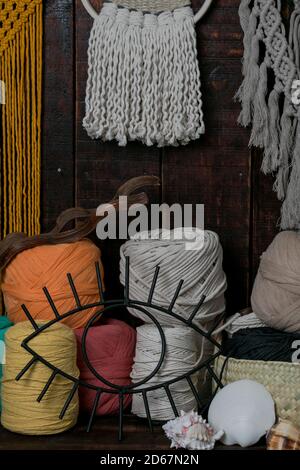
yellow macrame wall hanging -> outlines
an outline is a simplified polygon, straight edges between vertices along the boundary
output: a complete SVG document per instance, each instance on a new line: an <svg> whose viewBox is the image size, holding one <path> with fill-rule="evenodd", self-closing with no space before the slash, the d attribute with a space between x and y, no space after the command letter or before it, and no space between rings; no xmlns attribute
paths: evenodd
<svg viewBox="0 0 300 470"><path fill-rule="evenodd" d="M40 233L40 181L41 147L42 71L42 33L43 27L42 6L42 0L0 0L0 77L2 88L2 97L1 114L0 156L1 188L0 198L1 210L1 239L11 232L20 231L30 235Z"/></svg>

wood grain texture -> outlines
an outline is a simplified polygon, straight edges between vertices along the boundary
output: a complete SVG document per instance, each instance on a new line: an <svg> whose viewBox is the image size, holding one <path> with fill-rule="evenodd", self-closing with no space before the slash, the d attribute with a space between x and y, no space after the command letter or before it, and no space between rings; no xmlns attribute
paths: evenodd
<svg viewBox="0 0 300 470"><path fill-rule="evenodd" d="M44 2L44 59L43 82L43 106L42 175L42 230L49 230L53 225L56 218L60 212L74 205L74 135L73 131L74 123L74 49L73 45L74 27L73 17L74 11L73 2L66 0L51 0Z"/></svg>
<svg viewBox="0 0 300 470"><path fill-rule="evenodd" d="M8 431L1 427L0 430L0 451L15 450L24 450L28 451L32 450L57 451L68 450L77 451L81 450L88 451L94 450L112 452L114 451L139 450L151 451L162 450L170 451L170 444L163 431L160 425L154 427L152 434L145 422L132 416L125 416L124 439L120 444L117 437L118 428L117 421L117 417L106 417L96 418L91 433L86 433L86 422L79 423L74 429L62 434L51 436L31 436L17 435ZM240 447L225 447L217 444L216 450L244 450ZM264 450L264 442L260 447L251 448L257 450Z"/></svg>

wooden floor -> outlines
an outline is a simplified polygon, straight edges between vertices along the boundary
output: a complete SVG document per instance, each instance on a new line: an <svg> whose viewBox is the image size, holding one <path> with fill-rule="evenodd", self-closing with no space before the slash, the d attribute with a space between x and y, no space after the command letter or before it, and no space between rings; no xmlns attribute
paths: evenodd
<svg viewBox="0 0 300 470"><path fill-rule="evenodd" d="M25 436L12 433L0 427L0 451L19 450L27 450L25 451L40 450L56 451L65 450L79 451L84 450L111 451L144 450L142 451L170 450L170 442L166 439L162 430L161 426L154 426L153 432L151 433L146 423L131 416L125 418L124 429L124 441L118 442L118 430L117 417L101 418L96 418L93 428L90 433L86 433L86 423L79 424L72 430L62 434L51 436ZM228 449L242 450L238 447L232 448L218 445L217 449ZM256 450L264 450L263 446L254 448Z"/></svg>

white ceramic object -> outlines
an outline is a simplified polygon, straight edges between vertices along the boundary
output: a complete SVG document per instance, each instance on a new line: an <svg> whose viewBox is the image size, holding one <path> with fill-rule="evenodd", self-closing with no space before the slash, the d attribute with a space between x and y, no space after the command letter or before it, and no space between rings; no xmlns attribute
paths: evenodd
<svg viewBox="0 0 300 470"><path fill-rule="evenodd" d="M203 5L202 6L195 15L195 23L197 23L206 13L211 5L213 1L214 0L205 0ZM98 17L98 14L91 4L89 0L81 0L82 3L84 7L90 15L92 17L95 19Z"/></svg>
<svg viewBox="0 0 300 470"><path fill-rule="evenodd" d="M232 383L226 386L217 393L210 406L208 416L208 421L213 428L217 431L225 431L221 441L226 445L233 445L237 444L243 447L248 447L258 442L271 428L274 424L276 419L274 402L271 395L262 384L251 380L242 380Z"/></svg>

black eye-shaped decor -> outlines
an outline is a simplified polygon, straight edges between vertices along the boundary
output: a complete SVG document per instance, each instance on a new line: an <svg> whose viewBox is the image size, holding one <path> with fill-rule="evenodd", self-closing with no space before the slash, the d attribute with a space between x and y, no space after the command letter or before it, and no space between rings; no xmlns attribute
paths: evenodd
<svg viewBox="0 0 300 470"><path fill-rule="evenodd" d="M50 374L47 382L37 398L38 403L42 400L54 379L58 374L74 384L59 416L62 420L75 394L79 387L85 387L95 391L95 397L86 432L90 432L96 411L103 393L117 394L119 398L119 441L123 436L123 403L125 395L138 393L142 394L146 413L151 432L153 425L147 397L147 393L162 387L165 391L175 416L179 416L170 388L171 385L182 380L187 381L198 404L199 410L203 410L207 406L202 403L191 378L193 374L205 368L218 386L222 387L221 379L213 372L212 363L221 353L221 345L214 339L213 333L223 318L222 316L207 332L192 322L205 299L204 294L187 320L174 312L173 309L184 281L180 281L172 300L167 309L153 303L153 296L159 273L159 267L157 267L154 275L147 302L137 301L130 298L129 287L129 259L127 256L126 265L124 295L123 299L115 300L104 300L103 290L99 263L95 264L99 293L99 302L86 305L82 305L71 275L67 274L68 279L76 304L76 308L64 314L59 313L46 287L42 288L53 312L53 319L47 323L40 326L35 322L26 306L22 305L23 310L35 331L22 342L22 347L33 357L17 376L15 380L20 380L23 376L36 362L40 362L49 368ZM121 386L111 383L99 374L93 367L89 360L86 350L86 339L90 328L100 317L103 313L123 306L133 308L140 311L149 317L158 330L161 338L161 353L160 358L154 370L145 378L137 383ZM82 340L82 349L83 359L90 370L106 387L93 385L71 376L50 363L30 347L30 341L52 325L70 316L94 307L102 307L90 320L85 327ZM162 327L157 318L147 310L150 309L167 314L181 322L215 345L215 353L208 359L201 362L189 372L176 378L157 385L146 385L160 370L165 358L166 350L166 338ZM141 384L146 386L140 390Z"/></svg>

